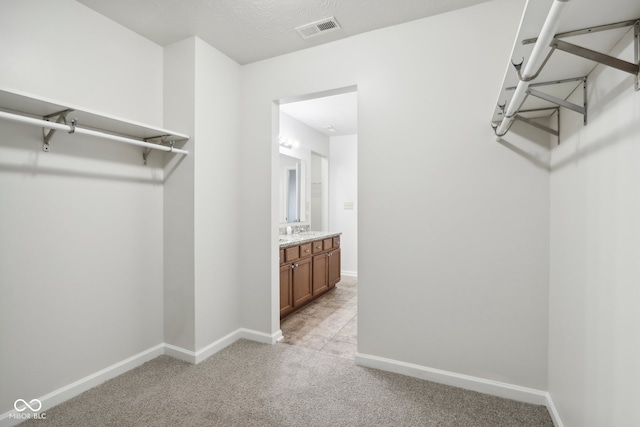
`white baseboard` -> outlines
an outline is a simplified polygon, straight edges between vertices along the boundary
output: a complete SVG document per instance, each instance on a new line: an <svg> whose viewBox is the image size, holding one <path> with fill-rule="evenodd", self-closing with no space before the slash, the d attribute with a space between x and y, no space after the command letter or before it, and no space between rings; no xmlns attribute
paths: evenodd
<svg viewBox="0 0 640 427"><path fill-rule="evenodd" d="M240 339L246 339L268 344L273 344L282 339L282 330L269 334L245 328L240 328L236 330L195 352L173 345L165 343L157 345L151 348L72 383L59 389L38 398L42 405L37 414L45 414L47 410L88 390L139 366L146 362L164 354L193 364L197 364L231 344ZM0 427L6 427L15 426L27 419L12 418L19 414L15 409L0 415Z"/></svg>
<svg viewBox="0 0 640 427"><path fill-rule="evenodd" d="M172 357L192 364L196 364L196 353L190 350L185 349L171 344L164 343L164 354Z"/></svg>
<svg viewBox="0 0 640 427"><path fill-rule="evenodd" d="M546 406L548 402L548 393L544 391L510 384L452 372L422 366L365 354L357 353L355 359L357 365L383 370L452 386L505 398L533 404Z"/></svg>
<svg viewBox="0 0 640 427"><path fill-rule="evenodd" d="M550 394L548 392L547 394L547 400L546 405L555 427L564 427L564 425L557 410L553 401Z"/></svg>
<svg viewBox="0 0 640 427"><path fill-rule="evenodd" d="M274 344L283 339L282 331L280 330L276 331L275 333L269 334L249 329L244 328L240 328L237 332L241 333L240 334L239 338L243 338L249 340L267 344Z"/></svg>
<svg viewBox="0 0 640 427"><path fill-rule="evenodd" d="M275 344L278 340L282 339L282 332L279 330L273 334L269 334L245 328L240 328L223 337L195 352L176 346L164 343L165 350L165 354L178 359L194 364L198 364L219 351L232 344L239 339L246 339L267 344Z"/></svg>
<svg viewBox="0 0 640 427"><path fill-rule="evenodd" d="M223 337L200 350L195 353L195 359L194 364L198 364L214 354L240 339L246 339L267 344L274 344L278 341L278 336L283 336L280 330L273 334L268 334L261 332L244 328L240 328L235 331Z"/></svg>
<svg viewBox="0 0 640 427"><path fill-rule="evenodd" d="M46 413L47 410L88 390L139 366L146 362L164 354L164 344L160 344L94 373L52 392L38 398L42 405L38 412L40 414ZM6 427L16 425L26 420L22 419L11 418L19 414L16 410L12 410L0 415L0 427Z"/></svg>
<svg viewBox="0 0 640 427"><path fill-rule="evenodd" d="M341 273L342 276L352 277L356 277L358 276L357 271L348 271L342 270Z"/></svg>
<svg viewBox="0 0 640 427"><path fill-rule="evenodd" d="M239 330L236 330L195 352L170 344L164 343L165 350L165 354L180 360L182 360L192 364L198 364L212 355L223 349L239 339Z"/></svg>

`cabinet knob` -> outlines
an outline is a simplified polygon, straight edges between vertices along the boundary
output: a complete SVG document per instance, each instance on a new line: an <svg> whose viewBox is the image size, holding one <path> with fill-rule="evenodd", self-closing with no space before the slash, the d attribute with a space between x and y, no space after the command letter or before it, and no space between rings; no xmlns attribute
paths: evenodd
<svg viewBox="0 0 640 427"><path fill-rule="evenodd" d="M291 266L292 270L294 268L294 264L291 264L290 268Z"/></svg>
<svg viewBox="0 0 640 427"><path fill-rule="evenodd" d="M305 252L308 252L306 253L310 252L310 249L305 249Z"/></svg>

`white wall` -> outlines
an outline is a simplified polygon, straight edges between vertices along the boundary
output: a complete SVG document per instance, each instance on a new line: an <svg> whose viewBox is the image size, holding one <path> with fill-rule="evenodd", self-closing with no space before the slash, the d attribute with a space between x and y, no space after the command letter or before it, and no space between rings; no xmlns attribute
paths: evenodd
<svg viewBox="0 0 640 427"><path fill-rule="evenodd" d="M240 113L238 102L240 71L239 65L200 39L196 39L196 100L195 133L196 141L195 170L195 234L196 256L195 260L196 298L196 348L201 349L240 327L239 306L239 270L246 267L237 238L237 230L243 225L238 221L239 197L236 185L239 173L238 138L238 117Z"/></svg>
<svg viewBox="0 0 640 427"><path fill-rule="evenodd" d="M247 246L254 268L243 272L242 317L245 326L271 333L278 328L277 277L276 175L271 167L277 148L273 100L358 85L358 195L359 352L538 389L547 388L548 172L498 145L487 122L525 2L498 0L458 11L365 34L243 67L241 146L244 159L240 191L243 195L241 244ZM271 308L259 302L271 298Z"/></svg>
<svg viewBox="0 0 640 427"><path fill-rule="evenodd" d="M112 115L157 126L162 126L163 93L162 88L162 49L157 45L84 6L72 0L56 0L55 5L49 0L3 0L0 33L1 38L0 85L15 90L27 92L95 110Z"/></svg>
<svg viewBox="0 0 640 427"><path fill-rule="evenodd" d="M165 48L165 112L168 124L190 129L190 139L185 148L190 150L190 156L170 160L165 168L165 247L167 263L165 263L165 341L182 349L197 352L239 328L239 271L241 267L236 234L239 226L237 219L239 199L235 184L238 178L238 153L237 146L239 65L199 39L192 37Z"/></svg>
<svg viewBox="0 0 640 427"><path fill-rule="evenodd" d="M189 38L164 48L164 110L166 126L171 129L181 129L191 137L183 147L191 153L187 156L166 158L164 188L164 238L163 242L165 259L164 268L164 342L190 351L195 351L195 176L195 155L196 76L195 65L196 51L195 38Z"/></svg>
<svg viewBox="0 0 640 427"><path fill-rule="evenodd" d="M142 165L141 149L61 132L55 134L49 154L42 151L42 129L1 121L0 126L0 310L0 414L12 409L15 399L37 398L163 342L163 289L163 196L161 155L152 152L148 166ZM153 125L162 125L162 49L73 1L4 0L0 17L0 86L28 92Z"/></svg>
<svg viewBox="0 0 640 427"><path fill-rule="evenodd" d="M561 145L553 148L551 178L550 326L549 341L549 391L565 427L627 426L640 426L640 415L638 411L640 374L640 313L638 309L640 266L640 185L640 93L633 90L633 77L622 72L600 66L588 78L589 121L587 127L582 125L583 117L566 109L561 112ZM610 54L633 61L631 31Z"/></svg>
<svg viewBox="0 0 640 427"><path fill-rule="evenodd" d="M358 236L358 225L357 221L358 209L357 152L357 135L330 137L330 158L329 165L330 171L329 175L330 179L330 214L329 229L333 231L339 231L343 233L341 237L341 267L344 274L357 276ZM345 202L353 202L353 209L345 209Z"/></svg>

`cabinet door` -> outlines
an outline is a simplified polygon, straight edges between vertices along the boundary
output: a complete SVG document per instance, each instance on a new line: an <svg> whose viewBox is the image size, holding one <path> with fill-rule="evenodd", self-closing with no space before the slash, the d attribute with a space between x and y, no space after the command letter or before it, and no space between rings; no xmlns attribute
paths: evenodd
<svg viewBox="0 0 640 427"><path fill-rule="evenodd" d="M328 283L331 288L341 280L341 258L340 249L337 249L330 252L328 258Z"/></svg>
<svg viewBox="0 0 640 427"><path fill-rule="evenodd" d="M293 264L292 275L293 301L293 306L297 307L306 303L312 298L312 258L311 257L298 261Z"/></svg>
<svg viewBox="0 0 640 427"><path fill-rule="evenodd" d="M290 313L293 309L292 281L292 270L291 264L287 264L280 267L280 316L281 318Z"/></svg>
<svg viewBox="0 0 640 427"><path fill-rule="evenodd" d="M328 267L327 263L328 259L327 253L313 256L313 276L312 280L313 288L313 296L317 295L329 289L328 274Z"/></svg>

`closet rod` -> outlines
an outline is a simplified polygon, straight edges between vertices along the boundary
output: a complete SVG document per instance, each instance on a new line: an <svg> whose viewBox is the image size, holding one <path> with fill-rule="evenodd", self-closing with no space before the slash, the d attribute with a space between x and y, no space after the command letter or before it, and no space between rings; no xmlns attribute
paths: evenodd
<svg viewBox="0 0 640 427"><path fill-rule="evenodd" d="M554 0L529 59L525 67L510 103L505 111L504 116L500 124L495 128L495 132L498 137L504 136L508 131L518 111L528 95L528 91L530 83L537 75L542 62L549 56L544 54L549 47L557 31L560 21L560 16L562 11L570 0Z"/></svg>
<svg viewBox="0 0 640 427"><path fill-rule="evenodd" d="M147 142L106 133L77 127L73 125L69 125L62 123L53 122L0 111L0 118L8 120L45 128L67 131L69 133L76 133L88 135L111 140L137 146L168 152L187 155L188 151L167 146Z"/></svg>

